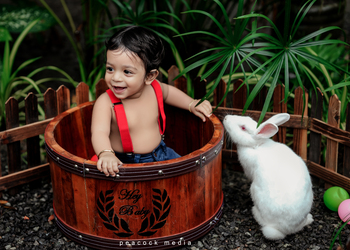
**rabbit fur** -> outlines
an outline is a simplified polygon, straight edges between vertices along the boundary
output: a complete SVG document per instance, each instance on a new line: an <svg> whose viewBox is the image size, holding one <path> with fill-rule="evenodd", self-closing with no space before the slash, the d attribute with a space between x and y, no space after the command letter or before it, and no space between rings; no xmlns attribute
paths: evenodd
<svg viewBox="0 0 350 250"><path fill-rule="evenodd" d="M287 146L281 143L275 142L269 138L278 132L278 126L289 120L290 116L286 113L282 113L273 116L258 127L256 122L251 118L246 116L227 115L224 119L223 124L228 134L237 147L238 158L244 170L245 174L251 182L250 192L254 204L252 211L254 217L261 227L263 234L267 239L274 240L283 239L286 235L295 233L299 231L305 226L312 223L313 219L310 211L312 206L313 198L311 179L307 168L303 160Z"/></svg>

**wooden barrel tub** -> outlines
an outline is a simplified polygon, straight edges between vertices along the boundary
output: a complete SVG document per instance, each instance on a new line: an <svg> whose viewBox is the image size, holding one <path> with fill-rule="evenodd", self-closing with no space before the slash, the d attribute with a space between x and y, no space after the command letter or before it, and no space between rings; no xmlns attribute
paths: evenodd
<svg viewBox="0 0 350 250"><path fill-rule="evenodd" d="M166 107L167 123L165 138L165 143L183 157L167 161L138 164L125 164L120 168L120 172L115 178L106 176L98 171L95 162L89 160L94 154L90 139L92 135L90 131L93 102L89 102L70 109L54 118L47 127L45 132L46 150L49 158L54 200L54 212L57 225L66 236L79 243L97 249L124 249L128 248L137 249L164 249L187 245L209 232L219 220L222 214L223 196L221 184L222 162L223 127L218 118L214 115L205 123L189 112L171 107Z"/></svg>

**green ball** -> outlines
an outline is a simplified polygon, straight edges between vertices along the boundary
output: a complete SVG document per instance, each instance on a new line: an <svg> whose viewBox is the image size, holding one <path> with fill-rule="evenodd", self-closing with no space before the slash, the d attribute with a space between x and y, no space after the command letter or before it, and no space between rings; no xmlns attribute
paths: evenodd
<svg viewBox="0 0 350 250"><path fill-rule="evenodd" d="M348 192L344 189L340 187L336 186L334 186L326 190L323 197L324 202L327 207L328 208L333 211L338 211L338 208L341 202L345 200L350 198Z"/></svg>

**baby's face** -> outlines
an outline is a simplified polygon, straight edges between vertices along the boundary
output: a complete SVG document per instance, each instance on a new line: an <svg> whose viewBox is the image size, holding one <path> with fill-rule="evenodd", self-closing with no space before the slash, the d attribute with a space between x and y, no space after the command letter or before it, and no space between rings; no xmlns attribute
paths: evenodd
<svg viewBox="0 0 350 250"><path fill-rule="evenodd" d="M135 54L131 52L122 50L107 50L107 57L105 79L108 86L119 99L134 98L138 98L141 94L146 84L148 84L145 78L146 73L144 65L141 59Z"/></svg>

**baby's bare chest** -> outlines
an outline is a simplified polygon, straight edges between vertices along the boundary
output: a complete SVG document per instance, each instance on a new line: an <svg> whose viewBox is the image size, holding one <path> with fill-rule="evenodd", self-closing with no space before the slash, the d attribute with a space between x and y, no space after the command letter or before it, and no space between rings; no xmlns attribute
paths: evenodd
<svg viewBox="0 0 350 250"><path fill-rule="evenodd" d="M139 128L150 127L157 126L158 116L158 110L157 106L153 107L147 106L142 106L141 108L135 109L128 113L127 114L128 123L130 132L131 131L136 130Z"/></svg>
<svg viewBox="0 0 350 250"><path fill-rule="evenodd" d="M129 129L130 133L136 132L139 130L152 129L158 129L158 104L156 99L154 100L151 99L147 100L140 100L136 102L131 103L131 102L124 104L124 108ZM114 116L113 123L117 123Z"/></svg>

